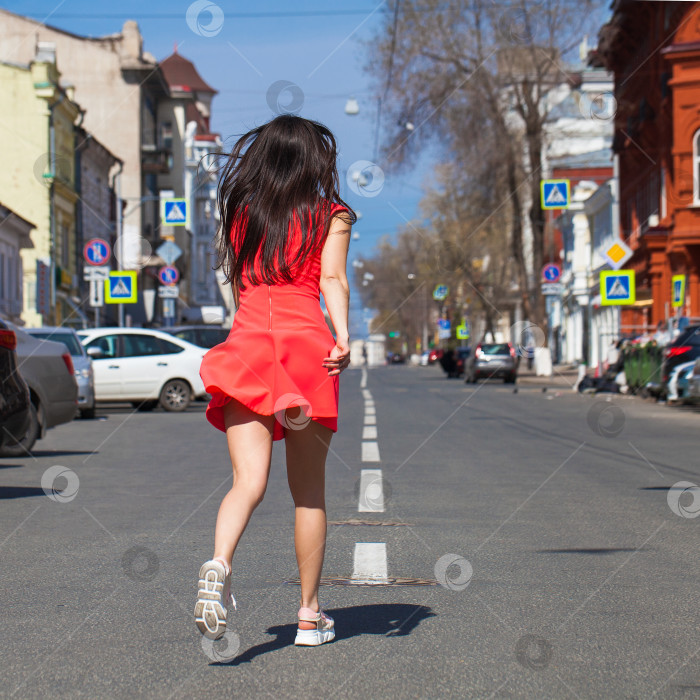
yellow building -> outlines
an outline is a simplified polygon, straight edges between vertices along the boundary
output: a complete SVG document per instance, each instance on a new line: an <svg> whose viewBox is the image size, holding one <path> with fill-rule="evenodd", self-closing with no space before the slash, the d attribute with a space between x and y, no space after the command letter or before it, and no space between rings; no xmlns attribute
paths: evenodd
<svg viewBox="0 0 700 700"><path fill-rule="evenodd" d="M0 199L20 216L36 224L31 236L34 247L21 250L24 275L24 306L21 316L27 326L68 323L76 315L74 298L78 292L77 262L80 254L76 249L75 205L78 198L75 189L75 124L81 120L81 110L73 100L72 88L60 86L54 48L50 45L39 43L36 58L28 65L0 62L0 87L2 91L4 108L0 124L0 151L3 155L0 171ZM49 307L43 316L37 310L37 261L41 261L52 269L55 282L51 287Z"/></svg>

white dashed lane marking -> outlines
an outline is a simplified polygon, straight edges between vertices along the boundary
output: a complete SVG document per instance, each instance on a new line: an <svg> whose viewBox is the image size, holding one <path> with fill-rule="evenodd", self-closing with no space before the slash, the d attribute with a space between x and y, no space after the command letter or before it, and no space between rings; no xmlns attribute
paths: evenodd
<svg viewBox="0 0 700 700"><path fill-rule="evenodd" d="M362 440L377 440L377 430L376 426L367 426L367 425L363 427Z"/></svg>
<svg viewBox="0 0 700 700"><path fill-rule="evenodd" d="M381 462L380 457L378 445L377 441L363 441L362 444L362 458L361 456L363 462Z"/></svg>
<svg viewBox="0 0 700 700"><path fill-rule="evenodd" d="M359 582L368 583L386 583L388 580L388 573L386 543L365 543L359 542L355 544L353 571L353 579Z"/></svg>
<svg viewBox="0 0 700 700"><path fill-rule="evenodd" d="M361 475L359 493L358 512L385 512L385 506L382 475L382 469L361 469Z"/></svg>
<svg viewBox="0 0 700 700"><path fill-rule="evenodd" d="M364 425L376 425L376 415L365 415L364 418Z"/></svg>

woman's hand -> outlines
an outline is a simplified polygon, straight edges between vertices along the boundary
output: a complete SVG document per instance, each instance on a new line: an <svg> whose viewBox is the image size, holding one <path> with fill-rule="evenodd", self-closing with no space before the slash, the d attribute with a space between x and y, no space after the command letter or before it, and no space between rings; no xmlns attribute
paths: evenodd
<svg viewBox="0 0 700 700"><path fill-rule="evenodd" d="M328 376L338 375L350 365L350 355L349 340L345 339L338 339L335 345L329 354L329 357L324 358L323 362L323 366L329 369Z"/></svg>

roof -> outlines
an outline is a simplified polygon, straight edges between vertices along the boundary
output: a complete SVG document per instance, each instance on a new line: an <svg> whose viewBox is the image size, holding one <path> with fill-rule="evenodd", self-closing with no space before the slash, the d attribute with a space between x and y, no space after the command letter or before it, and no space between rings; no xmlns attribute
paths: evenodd
<svg viewBox="0 0 700 700"><path fill-rule="evenodd" d="M160 63L160 67L171 90L175 90L195 92L203 92L213 94L219 92L207 84L200 75L192 62L182 56L175 49L174 53L169 56Z"/></svg>
<svg viewBox="0 0 700 700"><path fill-rule="evenodd" d="M3 220L12 217L18 220L28 227L28 228L35 229L36 225L26 219L18 214L8 206L0 202L0 208L6 212L3 216Z"/></svg>
<svg viewBox="0 0 700 700"><path fill-rule="evenodd" d="M550 164L552 168L559 168L582 167L597 168L612 167L612 151L608 148L599 150L575 155L568 155L552 158L550 160Z"/></svg>
<svg viewBox="0 0 700 700"><path fill-rule="evenodd" d="M207 121L196 106L194 103L187 103L185 109L185 118L186 122L196 121L200 133L208 133L209 127Z"/></svg>

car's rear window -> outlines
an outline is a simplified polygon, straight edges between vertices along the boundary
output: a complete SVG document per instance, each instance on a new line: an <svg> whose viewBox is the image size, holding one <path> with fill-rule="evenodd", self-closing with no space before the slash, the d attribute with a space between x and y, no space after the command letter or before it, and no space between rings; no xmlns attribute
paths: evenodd
<svg viewBox="0 0 700 700"><path fill-rule="evenodd" d="M83 356L83 350L81 345L76 336L71 333L61 332L52 332L38 333L32 332L30 335L40 340L46 340L63 343L67 348L69 352L72 356Z"/></svg>
<svg viewBox="0 0 700 700"><path fill-rule="evenodd" d="M683 332L673 341L672 346L678 346L685 345L700 346L700 326L694 326L689 328L688 328Z"/></svg>
<svg viewBox="0 0 700 700"><path fill-rule="evenodd" d="M509 355L510 351L508 345L509 344L488 344L486 345L482 345L481 349L484 354L491 355Z"/></svg>

